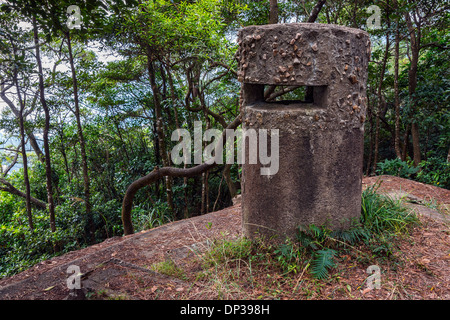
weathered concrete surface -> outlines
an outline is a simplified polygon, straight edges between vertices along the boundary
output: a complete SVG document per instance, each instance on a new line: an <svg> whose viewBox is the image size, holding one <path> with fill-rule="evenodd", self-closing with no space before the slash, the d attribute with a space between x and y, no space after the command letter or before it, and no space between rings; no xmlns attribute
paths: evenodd
<svg viewBox="0 0 450 320"><path fill-rule="evenodd" d="M348 80L351 75L360 76L366 76L362 69L367 66L367 58L370 53L370 41L367 33L361 30L335 25L308 23L299 23L297 24L286 24L251 26L241 29L238 35L239 50L237 56L239 63L239 81L247 83L260 84L274 84L327 85L344 74ZM365 86L365 81L360 81L360 85ZM346 64L350 67L345 69Z"/></svg>
<svg viewBox="0 0 450 320"><path fill-rule="evenodd" d="M261 164L248 164L247 160L243 166L243 232L251 238L257 233L269 236L274 234L294 236L299 225L328 223L332 228L347 228L352 221L360 216L361 187L363 150L363 129L367 100L366 95L367 69L370 53L370 41L367 32L340 26L308 23L304 24L284 24L246 27L239 32L239 50L236 56L239 62L238 78L242 83L241 109L243 120L243 129L279 129L279 172L272 176L262 176L260 172ZM264 101L264 85L301 85L313 87L313 101L308 103L298 101L268 102Z"/></svg>

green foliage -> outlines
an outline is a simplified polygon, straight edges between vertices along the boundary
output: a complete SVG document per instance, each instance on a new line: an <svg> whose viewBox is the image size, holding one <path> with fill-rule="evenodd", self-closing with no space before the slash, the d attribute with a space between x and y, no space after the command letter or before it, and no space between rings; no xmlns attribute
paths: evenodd
<svg viewBox="0 0 450 320"><path fill-rule="evenodd" d="M317 226L312 224L306 227L302 226L298 227L297 239L302 249L303 254L310 256L311 262L311 274L318 279L323 279L328 277L329 273L329 269L335 267L335 261L336 251L330 248L334 243L334 238L332 237L333 231L325 226Z"/></svg>
<svg viewBox="0 0 450 320"><path fill-rule="evenodd" d="M407 232L410 226L418 223L418 219L413 212L402 205L401 200L395 200L386 196L376 193L377 185L364 189L362 196L362 212L360 221L347 230L332 230L325 226L320 226L312 225L299 227L297 235L297 240L302 250L295 250L287 245L282 245L278 252L283 257L289 257L289 261L293 261L292 254L298 260L298 254L293 254L294 252L309 256L311 260L311 272L313 276L319 279L323 279L329 277L329 270L336 266L336 258L340 249L352 248L359 243L363 243L369 247L373 254L380 256L390 255L394 250L393 238L400 234Z"/></svg>
<svg viewBox="0 0 450 320"><path fill-rule="evenodd" d="M413 211L402 205L402 199L394 199L385 195L379 195L376 191L380 185L373 185L363 191L362 200L361 222L366 230L371 236L364 241L375 255L380 256L388 256L392 254L395 248L395 238L402 234L407 233L410 227L419 223L419 220Z"/></svg>
<svg viewBox="0 0 450 320"><path fill-rule="evenodd" d="M405 178L409 178L413 175L417 173L419 169L414 167L411 160L409 161L403 161L397 158L390 160L386 159L382 162L377 163L377 174L382 175L391 175L400 177Z"/></svg>
<svg viewBox="0 0 450 320"><path fill-rule="evenodd" d="M24 209L13 214L9 223L4 223L0 225L0 278L14 274L23 271L39 262L60 254L82 248L84 241L84 221L81 221L77 212L68 208L61 214L62 208L58 208L57 215L57 232L50 232L48 214L44 211L33 211L34 225L34 230L30 230L26 222L26 213Z"/></svg>
<svg viewBox="0 0 450 320"><path fill-rule="evenodd" d="M13 196L13 195L6 192L0 191L0 224L7 224L10 220L14 212L18 211L21 206L22 208L20 201Z"/></svg>
<svg viewBox="0 0 450 320"><path fill-rule="evenodd" d="M242 237L236 240L215 240L210 246L203 258L205 266L215 266L219 264L226 263L233 261L244 259L248 259L251 255L253 246L252 241L246 238Z"/></svg>
<svg viewBox="0 0 450 320"><path fill-rule="evenodd" d="M407 231L407 227L418 222L418 220L413 211L403 206L401 199L396 199L383 195L379 195L376 191L379 185L375 185L363 190L362 199L361 222L364 226L364 228L373 234L380 234L384 232L400 233Z"/></svg>
<svg viewBox="0 0 450 320"><path fill-rule="evenodd" d="M176 264L173 260L169 259L152 265L151 269L162 274L168 275L169 276L178 278L184 280L186 280L186 276L184 270Z"/></svg>
<svg viewBox="0 0 450 320"><path fill-rule="evenodd" d="M163 201L159 200L150 207L146 207L142 204L134 209L133 224L137 231L149 229L159 226L172 221L172 217L169 210L168 204Z"/></svg>
<svg viewBox="0 0 450 320"><path fill-rule="evenodd" d="M221 47L223 40L220 36L221 31L224 26L219 16L221 4L222 0L203 0L192 2L185 1L177 3L167 0L154 0L142 3L139 8L138 12L127 17L128 27L134 29L139 35L153 50L160 51L174 51L186 53L190 53L195 52L199 54L206 54L213 48Z"/></svg>
<svg viewBox="0 0 450 320"><path fill-rule="evenodd" d="M274 251L275 256L278 263L284 272L287 273L293 272L296 273L299 271L301 263L301 252L299 247L294 243L291 240L287 239L286 242L278 246Z"/></svg>
<svg viewBox="0 0 450 320"><path fill-rule="evenodd" d="M112 199L105 202L101 193L95 193L92 198L92 204L93 202L92 210L94 214L94 223L96 226L96 238L99 239L107 238L115 236L121 236L123 233L123 228L121 224L121 203L116 199Z"/></svg>
<svg viewBox="0 0 450 320"><path fill-rule="evenodd" d="M378 185L366 189L362 195L362 210L363 214L358 221L352 221L350 229L333 230L325 225L320 226L312 224L307 226L299 226L295 240L288 238L282 243L267 241L262 238L253 241L243 237L230 240L217 240L210 244L208 249L201 256L203 267L209 270L213 267L216 271L222 274L232 274L231 268L244 264L248 267L249 277L253 277L252 268L264 267L267 272L277 272L281 270L283 276L294 274L308 272L316 279L329 279L332 270L337 267L342 257L354 256L358 262L374 264L375 259L390 259L396 248L396 238L408 233L410 227L416 225L419 221L413 212L405 208L400 200L395 200L377 193Z"/></svg>
<svg viewBox="0 0 450 320"><path fill-rule="evenodd" d="M437 186L448 189L450 189L450 163L440 158L435 157L431 157L426 160L421 162L419 166L420 170L417 174L416 179L421 182Z"/></svg>
<svg viewBox="0 0 450 320"><path fill-rule="evenodd" d="M328 270L336 266L334 259L336 255L337 251L329 248L324 249L320 250L314 252L314 258L311 263L312 267L311 271L315 278L320 279L328 278L329 274Z"/></svg>
<svg viewBox="0 0 450 320"><path fill-rule="evenodd" d="M391 160L385 159L384 161L377 164L377 174L382 175L391 175L411 179L428 184L450 189L450 163L446 161L446 159L438 157L430 157L426 160L421 161L418 167L414 167L412 160L406 161L402 161L397 158Z"/></svg>
<svg viewBox="0 0 450 320"><path fill-rule="evenodd" d="M344 246L348 244L350 245L354 245L361 242L366 241L370 238L371 234L368 229L360 225L354 226L347 230L335 230L331 231L330 236L333 239L337 241L336 245L338 246L342 245Z"/></svg>

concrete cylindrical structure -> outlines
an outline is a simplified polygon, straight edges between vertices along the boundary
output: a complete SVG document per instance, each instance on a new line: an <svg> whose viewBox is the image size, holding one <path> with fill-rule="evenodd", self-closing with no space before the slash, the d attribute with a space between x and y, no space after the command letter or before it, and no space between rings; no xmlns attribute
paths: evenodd
<svg viewBox="0 0 450 320"><path fill-rule="evenodd" d="M239 49L236 55L239 63L238 80L242 82L241 107L243 130L256 129L279 130L279 171L273 175L261 175L261 163L252 164L244 161L242 184L243 230L245 235L252 238L258 233L266 236L279 235L295 236L298 226L311 224L320 225L326 224L333 229L347 228L353 220L360 218L363 150L363 132L367 100L366 95L367 70L370 53L370 42L368 34L364 31L335 25L301 23L254 26L243 28L238 33ZM271 85L282 86L307 86L310 101L289 101L267 102L263 92ZM245 152L249 156L248 146Z"/></svg>

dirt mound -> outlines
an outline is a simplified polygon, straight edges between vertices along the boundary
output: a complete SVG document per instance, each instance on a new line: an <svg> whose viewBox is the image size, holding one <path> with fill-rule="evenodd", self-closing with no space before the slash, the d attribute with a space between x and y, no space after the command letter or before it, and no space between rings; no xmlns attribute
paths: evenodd
<svg viewBox="0 0 450 320"><path fill-rule="evenodd" d="M0 280L0 299L45 299L58 300L77 297L69 296L70 291L67 287L68 267L74 264L80 268L83 290L78 292L84 299L86 294L88 298L145 299L215 299L214 288L205 288L204 282L168 276L153 270L151 266L164 261L171 261L176 265L181 266L193 256L206 249L213 239L238 237L241 233L241 217L240 202L233 206L216 212L184 220L178 221L132 235L112 238L101 243L42 262L19 274ZM450 299L450 236L448 220L448 209L450 202L450 191L401 178L389 176L368 177L363 180L364 188L381 181L379 191L395 196L406 197L412 207L419 213L424 224L414 230L414 243L406 242L400 244L405 264L400 274L385 274L396 287L379 290L377 294L353 292L352 296L343 298L382 299L396 297L402 299ZM346 286L365 276L365 269L348 275ZM327 298L327 290L338 291L328 285L318 298ZM292 295L291 299L301 299ZM247 297L253 298L250 291ZM195 272L190 264L190 271Z"/></svg>
<svg viewBox="0 0 450 320"><path fill-rule="evenodd" d="M156 262L168 259L179 260L197 252L206 246L207 241L221 237L234 237L239 235L241 227L240 205L236 205L220 211L184 220L174 222L149 230L123 237L116 237L86 248L44 261L23 272L8 278L0 280L0 299L62 299L67 298L70 291L67 287L67 269L71 264L79 267L82 274L81 278L84 288L88 288L92 292L102 292L107 289L110 296L118 296L127 295L139 299L139 293L127 283L130 279L142 278L145 284L151 288L161 283L179 289L190 285L177 279L168 277L153 271L149 267Z"/></svg>
<svg viewBox="0 0 450 320"><path fill-rule="evenodd" d="M406 193L419 199L423 202L431 202L435 201L437 204L446 205L450 205L450 190L402 178L385 175L370 177L363 178L363 186L366 187L378 183L380 184L379 191L397 191Z"/></svg>

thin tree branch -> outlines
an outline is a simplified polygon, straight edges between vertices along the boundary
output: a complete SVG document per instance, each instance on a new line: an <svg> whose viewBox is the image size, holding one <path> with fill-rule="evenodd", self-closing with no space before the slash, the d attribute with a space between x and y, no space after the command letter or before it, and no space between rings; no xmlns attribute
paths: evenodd
<svg viewBox="0 0 450 320"><path fill-rule="evenodd" d="M25 199L26 198L26 194L16 188L9 182L5 179L4 178L0 178L0 183L4 185L5 186L0 186L0 190L3 191L16 195ZM48 205L44 202L33 197L30 197L30 202L40 209L46 209Z"/></svg>
<svg viewBox="0 0 450 320"><path fill-rule="evenodd" d="M122 221L125 235L133 234L134 231L131 219L131 213L133 205L133 200L135 195L140 189L153 183L166 176L175 177L191 177L196 176L216 166L215 162L210 163L206 162L194 167L185 169L173 167L166 167L160 168L156 167L151 173L133 182L128 188L125 194L122 205ZM241 123L240 115L238 116L228 125L226 129L236 129ZM226 130L224 130L222 136L222 143L225 144L227 139L225 139Z"/></svg>
<svg viewBox="0 0 450 320"><path fill-rule="evenodd" d="M315 22L323 6L326 2L326 0L319 0L312 10L307 21L308 23L312 23Z"/></svg>

